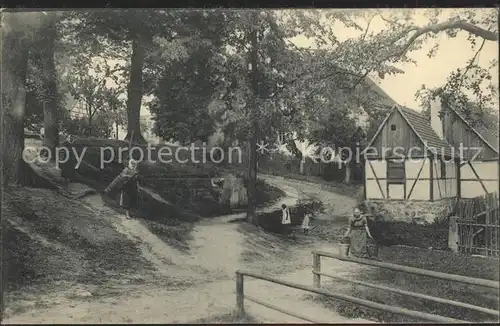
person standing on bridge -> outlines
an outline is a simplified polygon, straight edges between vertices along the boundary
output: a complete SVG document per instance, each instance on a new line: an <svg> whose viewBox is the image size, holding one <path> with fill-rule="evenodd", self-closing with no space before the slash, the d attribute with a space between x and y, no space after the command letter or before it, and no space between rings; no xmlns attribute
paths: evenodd
<svg viewBox="0 0 500 326"><path fill-rule="evenodd" d="M368 252L367 237L373 238L369 230L366 217L362 215L360 209L356 207L353 212L353 217L349 218L349 223L348 228L343 238L349 237L350 243L349 252L354 256L360 258L364 258L368 257Z"/></svg>

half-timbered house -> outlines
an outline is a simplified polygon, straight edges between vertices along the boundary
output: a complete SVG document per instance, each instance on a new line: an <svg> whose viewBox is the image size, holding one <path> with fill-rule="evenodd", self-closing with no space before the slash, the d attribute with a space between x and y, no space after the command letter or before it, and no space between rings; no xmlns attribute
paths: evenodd
<svg viewBox="0 0 500 326"><path fill-rule="evenodd" d="M439 100L431 104L431 120L419 112L396 105L379 127L376 133L365 150L365 199L414 200L432 201L456 197L469 198L496 191L498 187L498 145L489 140L478 130L470 125L454 108L442 106Z"/></svg>

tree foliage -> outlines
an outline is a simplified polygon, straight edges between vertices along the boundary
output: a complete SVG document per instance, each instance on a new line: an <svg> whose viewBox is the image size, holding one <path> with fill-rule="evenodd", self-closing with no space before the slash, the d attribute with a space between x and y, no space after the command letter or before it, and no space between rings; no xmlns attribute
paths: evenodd
<svg viewBox="0 0 500 326"><path fill-rule="evenodd" d="M210 106L214 98L217 81L220 77L219 70L219 62L226 31L227 16L222 12L195 12L189 13L184 21L185 28L191 30L191 36L186 38L178 39L172 44L164 44L163 56L151 58L151 66L155 65L160 67L160 76L156 82L153 94L155 99L148 104L155 119L155 125L154 130L157 135L167 140L176 140L182 142L193 142L197 140L207 141L209 136L215 131L215 119L210 113ZM176 47L176 51L171 51L171 47Z"/></svg>

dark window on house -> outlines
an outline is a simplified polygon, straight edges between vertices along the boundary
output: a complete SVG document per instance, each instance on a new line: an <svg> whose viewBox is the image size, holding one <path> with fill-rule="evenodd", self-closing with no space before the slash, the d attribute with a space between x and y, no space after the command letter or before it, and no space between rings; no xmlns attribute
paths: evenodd
<svg viewBox="0 0 500 326"><path fill-rule="evenodd" d="M391 131L395 131L396 129L396 125L395 124L391 124Z"/></svg>
<svg viewBox="0 0 500 326"><path fill-rule="evenodd" d="M440 161L441 178L444 179L446 178L446 163L444 161Z"/></svg>
<svg viewBox="0 0 500 326"><path fill-rule="evenodd" d="M391 183L404 183L405 179L405 173L404 160L389 160L387 163L387 174L388 182Z"/></svg>

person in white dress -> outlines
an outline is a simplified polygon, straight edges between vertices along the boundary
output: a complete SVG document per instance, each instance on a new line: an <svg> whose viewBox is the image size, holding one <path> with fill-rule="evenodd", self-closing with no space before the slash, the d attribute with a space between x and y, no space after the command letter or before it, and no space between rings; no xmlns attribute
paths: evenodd
<svg viewBox="0 0 500 326"><path fill-rule="evenodd" d="M302 222L302 227L304 234L308 234L310 227L310 219L311 215L310 213L306 213Z"/></svg>
<svg viewBox="0 0 500 326"><path fill-rule="evenodd" d="M288 227L291 223L291 220L289 208L284 204L282 204L282 225L285 231L288 232Z"/></svg>

